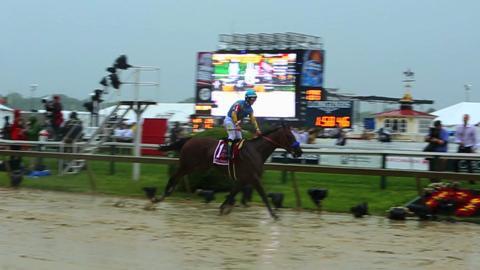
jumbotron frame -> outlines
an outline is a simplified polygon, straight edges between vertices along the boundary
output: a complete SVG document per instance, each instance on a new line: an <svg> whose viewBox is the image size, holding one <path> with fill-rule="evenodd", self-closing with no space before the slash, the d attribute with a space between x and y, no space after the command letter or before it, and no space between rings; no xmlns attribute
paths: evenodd
<svg viewBox="0 0 480 270"><path fill-rule="evenodd" d="M249 34L251 33L243 34L220 34L219 39L218 50L222 51L237 50L293 50L297 49L304 50L322 50L323 46L322 39L317 36L303 34L291 32L287 32L285 33L273 33L271 34L267 33Z"/></svg>

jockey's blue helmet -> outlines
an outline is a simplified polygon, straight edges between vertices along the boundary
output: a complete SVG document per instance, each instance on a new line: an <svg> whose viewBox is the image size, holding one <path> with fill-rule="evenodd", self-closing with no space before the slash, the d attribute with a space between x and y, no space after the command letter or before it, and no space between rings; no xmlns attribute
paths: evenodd
<svg viewBox="0 0 480 270"><path fill-rule="evenodd" d="M245 94L245 99L254 98L258 97L257 96L256 92L252 89L247 89L246 93Z"/></svg>

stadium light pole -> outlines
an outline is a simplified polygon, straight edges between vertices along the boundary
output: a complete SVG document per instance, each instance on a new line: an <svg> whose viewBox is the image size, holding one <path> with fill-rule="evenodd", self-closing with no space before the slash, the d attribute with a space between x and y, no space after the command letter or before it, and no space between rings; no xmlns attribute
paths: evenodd
<svg viewBox="0 0 480 270"><path fill-rule="evenodd" d="M38 86L38 84L30 84L31 98L31 111L34 111L34 93L36 90Z"/></svg>
<svg viewBox="0 0 480 270"><path fill-rule="evenodd" d="M138 105L139 97L140 70L135 70L134 75L135 80L134 87L135 88L134 93L134 109L136 117L136 125L134 145L134 156L140 157L141 152L140 146L141 142L142 126L140 122L141 120L140 106ZM134 181L138 181L140 177L140 163L133 163L132 177Z"/></svg>
<svg viewBox="0 0 480 270"><path fill-rule="evenodd" d="M469 97L470 91L470 90L472 86L471 84L466 84L464 85L465 91L465 96L466 100L464 101L469 102L470 100L470 95Z"/></svg>
<svg viewBox="0 0 480 270"><path fill-rule="evenodd" d="M134 109L136 116L136 127L134 139L134 156L141 157L141 146L140 148L141 140L142 129L141 118L142 110L139 102L140 94L140 86L157 86L158 88L159 82L141 82L140 79L141 71L155 71L159 72L161 70L157 67L145 66L133 66L130 68L134 69L134 82L121 82L124 84L134 84ZM140 163L133 163L132 175L133 181L138 181L140 177Z"/></svg>

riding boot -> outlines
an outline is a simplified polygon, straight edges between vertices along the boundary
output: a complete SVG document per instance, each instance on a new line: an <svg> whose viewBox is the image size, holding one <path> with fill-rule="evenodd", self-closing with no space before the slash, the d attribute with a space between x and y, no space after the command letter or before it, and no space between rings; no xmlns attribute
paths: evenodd
<svg viewBox="0 0 480 270"><path fill-rule="evenodd" d="M230 162L231 161L233 154L233 140L229 139L227 141L227 158Z"/></svg>
<svg viewBox="0 0 480 270"><path fill-rule="evenodd" d="M238 144L241 140L239 139L234 139L232 143L232 147L231 145L232 149L231 150L232 154L232 158L233 156L234 146Z"/></svg>

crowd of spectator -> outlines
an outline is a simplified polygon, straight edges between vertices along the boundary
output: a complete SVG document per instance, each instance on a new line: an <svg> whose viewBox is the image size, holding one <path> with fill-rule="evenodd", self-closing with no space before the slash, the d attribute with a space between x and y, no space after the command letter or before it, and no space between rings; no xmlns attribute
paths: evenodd
<svg viewBox="0 0 480 270"><path fill-rule="evenodd" d="M1 139L17 141L42 141L47 140L62 141L69 143L80 137L83 129L82 123L77 117L76 112L72 112L68 121L64 123L62 113L62 106L60 102L60 97L56 96L52 100L44 99L42 101L45 107L45 115L30 115L28 118L21 115L20 110L16 109L13 112L13 122L8 115L4 117L4 124L1 131ZM20 171L25 167L22 164L22 158L18 156L11 156L9 163L11 172ZM18 144L9 145L11 150L19 150L23 149L40 150L41 146L26 146ZM31 161L29 169L33 170L40 165L42 159L36 158Z"/></svg>

